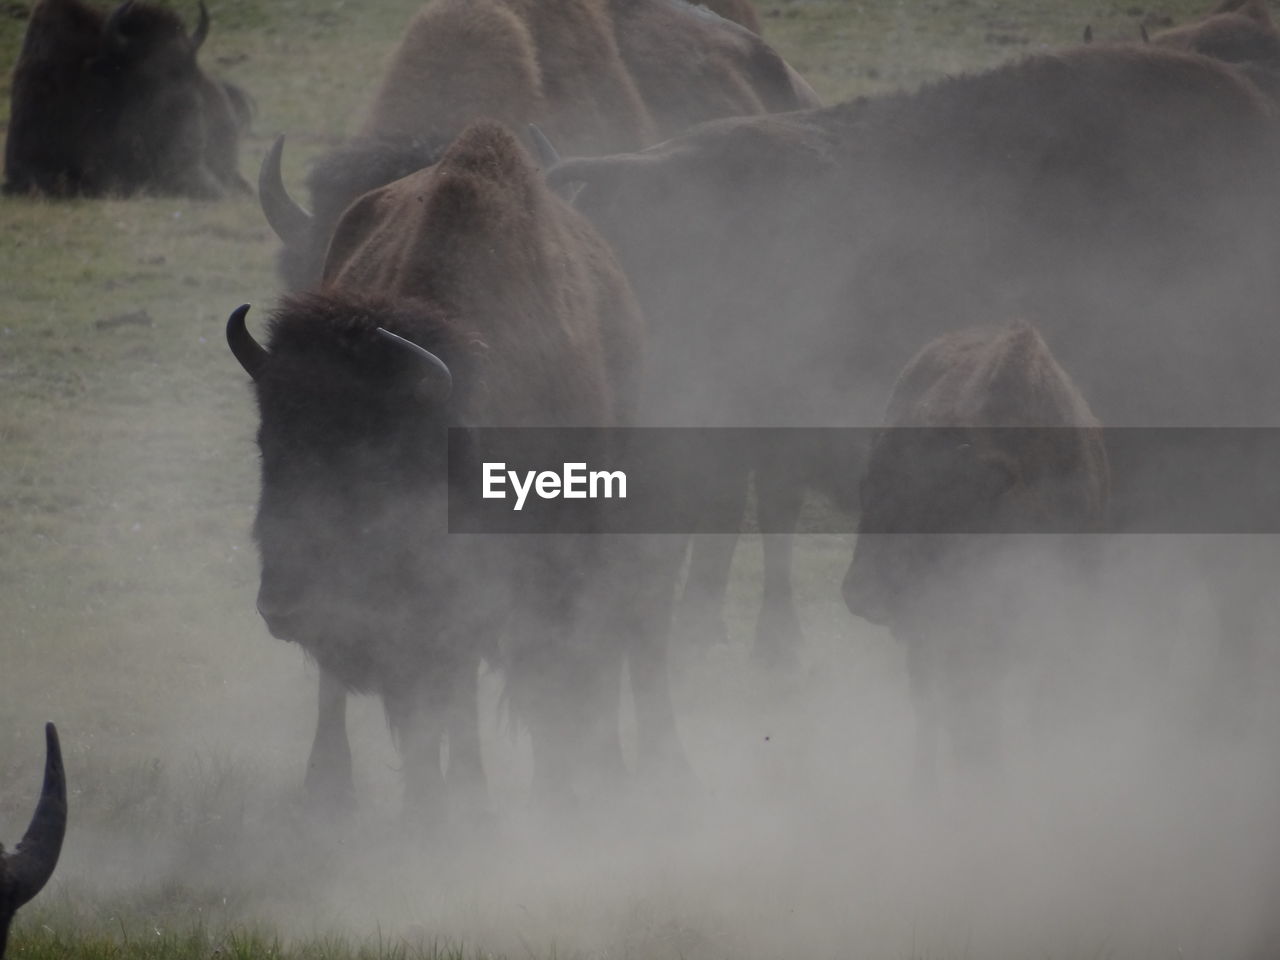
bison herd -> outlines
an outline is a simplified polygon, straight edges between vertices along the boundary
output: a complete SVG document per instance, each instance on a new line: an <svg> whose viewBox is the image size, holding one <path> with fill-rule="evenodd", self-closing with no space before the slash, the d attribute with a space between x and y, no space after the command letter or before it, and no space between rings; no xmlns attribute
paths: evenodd
<svg viewBox="0 0 1280 960"><path fill-rule="evenodd" d="M1018 576L1025 569L1081 570L1091 563L1082 533L1129 529L1156 477L1110 450L1102 427L1277 426L1280 281L1280 36L1260 0L1228 0L1201 21L1130 43L1078 45L898 92L822 107L806 82L759 36L749 4L714 4L725 16L675 0L429 0L408 26L355 137L313 165L306 209L283 189L280 139L261 165L258 201L282 243L278 269L286 290L258 342L237 308L226 335L257 396L262 485L254 531L262 562L257 607L272 636L298 643L320 666L318 721L305 784L312 799L343 809L355 803L345 711L349 692L380 695L405 760L406 802L438 823L486 808L476 704L480 661L503 670L511 709L531 733L534 801L553 809L626 779L617 721L624 675L635 696L639 766L673 784L693 784L668 686L667 647L688 538L613 533L602 513L596 534L449 535L447 506L459 464L486 461L487 427L881 427L868 449L793 452L763 442L703 471L716 480L666 490L672 527L694 532L710 518L740 518L750 475L762 528L793 531L808 488L858 506L859 534L843 588L849 612L889 628L905 646L916 719L920 787L932 791L943 734L958 768L999 766L1000 679L1010 659L1039 650L1031 628L1048 585ZM241 188L236 143L249 118L249 96L197 67L209 15L189 34L169 11L128 0L107 15L76 0L39 0L15 72L5 170L7 191L89 195L154 192L210 197ZM1224 654L1249 674L1272 637L1270 542L1215 551L1203 572L1219 611ZM0 873L0 923L44 880L61 837L61 778L52 731L45 799L28 839ZM794 662L800 633L790 587L790 538L769 537L757 652L766 661ZM695 541L687 603L715 623L729 557L724 545ZM602 453L626 459L621 433L602 432ZM526 431L527 454L538 457L541 432Z"/></svg>

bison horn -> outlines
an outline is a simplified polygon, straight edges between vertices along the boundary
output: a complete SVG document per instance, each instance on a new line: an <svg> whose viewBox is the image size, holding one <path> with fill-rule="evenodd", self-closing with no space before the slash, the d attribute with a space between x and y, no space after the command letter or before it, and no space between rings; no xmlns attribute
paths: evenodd
<svg viewBox="0 0 1280 960"><path fill-rule="evenodd" d="M122 47L128 45L128 38L122 28L122 23L132 9L133 0L125 0L109 14L103 25L103 35L108 43Z"/></svg>
<svg viewBox="0 0 1280 960"><path fill-rule="evenodd" d="M204 0L198 0L199 16L197 25L190 39L193 52L198 51L205 41L208 35L210 24L210 17Z"/></svg>
<svg viewBox="0 0 1280 960"><path fill-rule="evenodd" d="M389 342L394 344L399 348L409 352L425 363L427 369L422 382L422 391L425 399L441 403L448 399L452 392L452 375L446 363L439 357L418 345L379 326L377 333Z"/></svg>
<svg viewBox="0 0 1280 960"><path fill-rule="evenodd" d="M536 124L528 123L528 130L535 146L541 163L544 168L548 169L560 162L561 158L554 146Z"/></svg>
<svg viewBox="0 0 1280 960"><path fill-rule="evenodd" d="M46 724L46 761L42 793L31 821L23 838L11 855L6 855L0 850L0 958L4 954L9 925L15 911L38 893L50 878L58 860L66 829L67 811L65 776L57 732L53 723Z"/></svg>
<svg viewBox="0 0 1280 960"><path fill-rule="evenodd" d="M283 183L281 166L284 138L283 134L276 139L260 167L258 185L260 205L269 224L280 239L287 245L302 243L312 230L312 216L290 197Z"/></svg>
<svg viewBox="0 0 1280 960"><path fill-rule="evenodd" d="M1083 43L1087 45L1092 43L1093 38L1093 34L1091 25L1086 25L1083 32Z"/></svg>
<svg viewBox="0 0 1280 960"><path fill-rule="evenodd" d="M270 353L254 339L247 329L245 318L250 309L250 305L245 304L233 311L228 320L226 331L227 341L232 353L252 379L257 380L261 374L270 358Z"/></svg>
<svg viewBox="0 0 1280 960"><path fill-rule="evenodd" d="M1141 40L1145 44L1150 43L1150 37L1145 24L1139 24Z"/></svg>

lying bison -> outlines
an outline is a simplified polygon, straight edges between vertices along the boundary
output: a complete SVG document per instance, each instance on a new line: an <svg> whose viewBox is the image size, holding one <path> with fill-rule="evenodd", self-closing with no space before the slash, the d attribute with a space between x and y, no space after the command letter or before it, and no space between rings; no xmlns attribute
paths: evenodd
<svg viewBox="0 0 1280 960"><path fill-rule="evenodd" d="M862 486L859 534L843 589L851 613L889 628L906 645L908 673L917 717L917 781L923 791L935 789L938 735L945 729L959 767L998 763L1002 683L1012 646L1025 648L1044 631L1047 595L1056 589L1058 569L1045 569L1071 551L1078 543L1055 535L1100 530L1109 489L1109 471L1101 431L1087 404L1034 329L1025 323L997 331L978 329L945 335L927 345L904 369L889 400L884 427L875 440ZM1056 536L1006 536L1047 530ZM1019 619L1032 634L1018 636Z"/></svg>
<svg viewBox="0 0 1280 960"><path fill-rule="evenodd" d="M343 716L347 691L379 693L404 754L409 802L431 806L446 785L471 809L483 807L476 704L477 665L482 656L507 670L509 701L530 727L535 763L535 794L543 799L570 789L584 757L608 752L619 766L616 700L623 644L582 634L583 610L610 608L589 602L604 539L449 535L446 523L446 436L450 428L624 425L632 421L640 375L641 319L624 276L591 226L543 185L541 173L510 132L488 120L469 126L433 166L364 195L339 220L318 291L286 297L274 313L265 347L250 338L241 307L227 325L230 348L253 379L261 417L262 493L254 531L263 557L258 607L273 635L299 643L321 666L320 716L307 779L312 792L349 801L353 784ZM448 451L452 475L486 459L485 435L469 433ZM665 689L637 690L638 713L665 717L662 736L675 734ZM613 732L595 721L611 698ZM441 738L448 735L448 770L441 774ZM662 652L649 650L639 660L650 665Z"/></svg>
<svg viewBox="0 0 1280 960"><path fill-rule="evenodd" d="M199 67L196 56L209 31L209 16L201 1L199 25L190 36L176 15L166 8L128 0L107 14L78 0L41 0L34 8L13 75L10 123L5 156L5 191L11 193L41 192L57 195L96 195L146 192L206 198L249 189L237 170L238 140L249 119L248 97L236 87L210 79Z"/></svg>
<svg viewBox="0 0 1280 960"><path fill-rule="evenodd" d="M709 118L817 107L817 96L771 47L751 32L681 0L638 0L620 5L597 0L562 0L533 4L504 0L430 0L411 20L354 141L323 160L309 178L311 214L289 198L282 185L278 148L264 162L259 184L264 213L284 244L279 268L288 289L306 289L318 281L326 243L341 212L362 193L435 160L443 147L474 118L493 118L520 132L535 122L562 151L592 154L640 148Z"/></svg>
<svg viewBox="0 0 1280 960"><path fill-rule="evenodd" d="M52 875L60 853L66 826L67 810L65 778L56 727L51 723L46 725L46 758L43 788L35 812L23 838L13 852L6 854L0 845L0 960L4 957L11 922L17 910L39 893Z"/></svg>

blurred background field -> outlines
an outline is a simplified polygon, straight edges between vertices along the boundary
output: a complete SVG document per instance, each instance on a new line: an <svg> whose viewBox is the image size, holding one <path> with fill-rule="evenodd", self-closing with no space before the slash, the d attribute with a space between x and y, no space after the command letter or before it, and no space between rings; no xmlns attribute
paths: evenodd
<svg viewBox="0 0 1280 960"><path fill-rule="evenodd" d="M583 876L613 883L608 842L509 867L510 850L536 839L495 838L493 849L437 871L400 842L398 764L376 702L357 701L350 721L363 809L348 832L319 839L296 805L313 719L314 673L297 650L268 636L253 607L259 569L249 530L256 498L255 416L245 376L224 345L226 314L247 301L260 321L276 295L275 240L252 197L208 204L176 199L61 201L0 198L0 836L16 841L38 790L44 720L60 724L71 787L72 827L56 881L20 918L11 952L18 957L478 956L483 955L736 956L785 950L793 926L785 921L768 937L734 919L767 915L788 893L830 906L855 892L896 905L877 920L849 914L791 952L819 956L865 941L874 956L969 956L960 905L928 917L956 936L935 941L912 919L911 898L924 892L901 877L876 887L886 846L850 841L846 867L859 875L812 874L799 854L758 874L711 844L675 882L650 862L633 885L592 891ZM729 597L730 644L707 650L677 639L676 695L687 744L710 797L685 837L717 837L716 797L768 799L821 767L829 784L805 816L852 819L904 801L898 790L867 791L858 771L904 781L911 726L900 652L885 632L851 620L838 597L849 539L809 536L798 546L795 578L809 639L798 689L782 689L753 673L746 659L759 585L759 540L743 541ZM1203 12L1195 0L1119 3L1090 0L758 0L765 34L828 101L904 87L1076 41L1087 23L1099 37L1120 39ZM258 108L240 163L250 181L273 135L287 131L286 180L298 196L307 163L352 130L417 0L210 0L213 30L201 58L207 70L245 86ZM496 708L496 680L487 680L486 744L499 814L520 823L527 758ZM29 4L15 0L0 5L0 126L8 119L8 75L19 46ZM1072 935L1069 914L1053 957L1125 955L1089 934ZM761 812L750 849L760 853L795 843L795 837ZM717 889L728 872L745 890Z"/></svg>

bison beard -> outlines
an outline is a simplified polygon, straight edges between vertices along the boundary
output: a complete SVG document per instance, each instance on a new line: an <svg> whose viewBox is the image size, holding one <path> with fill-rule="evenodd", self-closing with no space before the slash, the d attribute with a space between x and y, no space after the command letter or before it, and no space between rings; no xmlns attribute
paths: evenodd
<svg viewBox="0 0 1280 960"><path fill-rule="evenodd" d="M208 31L208 14L201 2L201 23L190 37L172 11L142 3L124 3L108 15L77 0L41 0L33 10L13 77L10 126L5 155L5 191L11 193L38 191L58 195L132 194L143 191L206 198L220 197L226 190L249 191L237 168L238 140L249 119L249 100L239 88L212 80L196 65L197 52Z"/></svg>
<svg viewBox="0 0 1280 960"><path fill-rule="evenodd" d="M4 957L11 922L17 910L40 891L53 873L60 853L66 826L67 808L65 778L56 727L51 723L46 725L46 758L43 788L36 810L22 840L11 854L6 854L0 845L0 958Z"/></svg>
<svg viewBox="0 0 1280 960"><path fill-rule="evenodd" d="M1044 616L1045 596L1062 578L1041 576L1046 562L1070 566L1079 542L1068 536L998 536L999 531L1018 533L1048 524L1066 533L1099 530L1108 493L1108 466L1100 429L1083 399L1031 326L1020 324L1004 331L969 330L933 340L906 366L892 394L883 430L875 440L863 484L859 535L843 589L851 613L888 626L907 647L907 665L917 717L917 784L927 794L936 789L936 751L940 728L948 731L958 766L994 766L999 760L1000 688L1009 656L1029 652L1029 641L1044 632L1035 621ZM978 529L997 535L948 533ZM1031 631L1019 636L1019 621Z"/></svg>
<svg viewBox="0 0 1280 960"><path fill-rule="evenodd" d="M602 767L621 772L616 718L622 657L631 656L645 756L679 756L658 631L642 629L654 605L639 587L603 601L604 575L621 557L601 537L466 537L446 534L446 429L491 426L606 426L630 423L639 376L641 320L625 280L594 230L546 189L536 168L509 132L485 121L465 130L437 165L365 195L345 213L334 235L320 292L287 298L273 316L266 348L258 347L233 315L228 341L255 383L261 417L262 496L255 528L264 564L259 606L273 634L301 643L321 666L321 712L307 785L350 799L350 756L341 714L347 689L380 693L405 755L407 799L416 806L437 804L442 787L455 792L468 811L483 808L476 709L476 670L481 656L507 669L510 701L530 727L535 759L535 794L548 804ZM442 737L449 738L449 770L441 777L439 751ZM440 387L442 362L453 378L448 397ZM380 328L407 340L391 342Z"/></svg>

